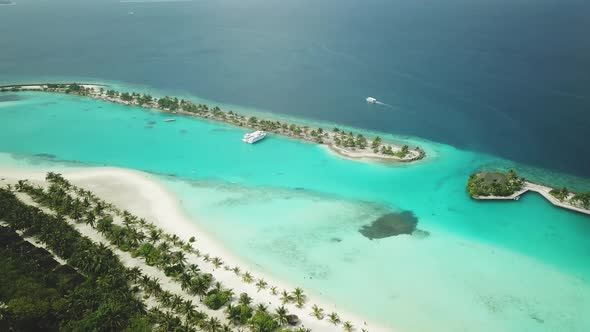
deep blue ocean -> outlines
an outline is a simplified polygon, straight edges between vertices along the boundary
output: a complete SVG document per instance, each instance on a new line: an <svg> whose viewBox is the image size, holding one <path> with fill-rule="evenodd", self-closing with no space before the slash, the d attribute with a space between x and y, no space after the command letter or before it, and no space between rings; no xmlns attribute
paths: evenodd
<svg viewBox="0 0 590 332"><path fill-rule="evenodd" d="M326 128L333 123L384 132L383 137L423 147L430 157L416 164L397 166L341 160L322 147L272 135L254 146L240 142L245 129L75 96L34 92L0 94L0 166L45 169L50 166L113 166L148 171L177 198L184 212L210 236L261 272L296 285L335 304L399 332L441 331L590 332L590 224L587 216L554 207L537 194L527 194L517 202L476 202L465 191L466 178L474 171L513 168L529 179L575 190L590 190L590 1L516 0L201 0L188 1L94 0L14 0L16 5L0 6L0 84L58 81L103 82L112 86L219 103L223 108L319 123ZM423 236L401 236L370 241L358 231L384 214L412 212ZM372 96L388 105L367 105L365 97ZM172 115L177 121L163 122Z"/></svg>
<svg viewBox="0 0 590 332"><path fill-rule="evenodd" d="M15 0L16 6L0 6L0 84L57 77L117 81L148 86L167 91L180 91L226 104L233 104L300 117L329 121L404 135L417 136L463 148L484 152L532 165L590 177L590 37L590 1L524 0L363 0L210 0L178 2L123 2L108 0ZM369 107L364 100L368 96L375 97L392 107Z"/></svg>

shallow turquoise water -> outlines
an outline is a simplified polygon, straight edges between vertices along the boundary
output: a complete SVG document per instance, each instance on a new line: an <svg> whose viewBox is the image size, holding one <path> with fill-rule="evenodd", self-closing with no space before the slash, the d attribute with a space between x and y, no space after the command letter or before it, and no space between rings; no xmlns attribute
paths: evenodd
<svg viewBox="0 0 590 332"><path fill-rule="evenodd" d="M464 187L468 174L480 168L513 166L538 178L547 177L547 173L482 154L458 150L450 146L415 140L433 156L420 164L391 166L354 162L337 158L321 147L273 136L253 146L239 141L245 130L178 116L174 123L162 122L171 115L70 96L36 93L0 94L0 118L0 152L8 152L30 163L42 159L48 162L60 160L131 168L162 174L162 181L179 196L188 212L234 252L270 273L313 290L367 317L406 331L585 331L590 329L590 240L590 218L553 207L537 195L527 195L517 202L474 202L467 197ZM431 233L425 238L402 236L370 241L357 230L386 212L412 211L419 220L418 228ZM588 183L561 174L558 181L587 188Z"/></svg>

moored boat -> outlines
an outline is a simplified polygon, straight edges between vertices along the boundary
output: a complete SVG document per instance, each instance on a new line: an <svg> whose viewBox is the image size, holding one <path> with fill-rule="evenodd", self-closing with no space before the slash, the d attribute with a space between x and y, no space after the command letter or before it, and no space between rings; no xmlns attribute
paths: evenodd
<svg viewBox="0 0 590 332"><path fill-rule="evenodd" d="M266 132L262 131L256 131L254 132L245 134L242 140L243 142L251 144L255 143L261 140L266 137Z"/></svg>

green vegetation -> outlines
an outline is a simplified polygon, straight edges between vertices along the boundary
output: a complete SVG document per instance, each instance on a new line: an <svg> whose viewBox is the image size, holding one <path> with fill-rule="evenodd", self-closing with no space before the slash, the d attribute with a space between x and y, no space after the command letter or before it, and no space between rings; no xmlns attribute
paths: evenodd
<svg viewBox="0 0 590 332"><path fill-rule="evenodd" d="M563 201L567 199L569 195L569 192L567 188L563 187L562 189L552 189L549 193L560 201Z"/></svg>
<svg viewBox="0 0 590 332"><path fill-rule="evenodd" d="M105 90L101 88L97 91L90 87L87 88L77 83L69 84L47 84L43 91L73 94L97 98L154 108L167 112L178 112L215 120L238 126L260 130L323 144L327 143L347 150L369 150L376 154L395 157L402 159L406 158L410 152L407 144L400 149L394 149L391 145L383 143L380 137L376 137L370 142L363 135L345 131L335 127L331 132L320 128L315 128L277 121L260 119L254 116L247 117L231 111L225 112L217 106L213 107L203 104L196 104L185 100L167 96L156 98L149 95L132 92L121 92L113 90ZM9 90L18 91L27 90L22 86L14 86ZM423 151L417 148L419 155L414 159L421 159L424 155Z"/></svg>
<svg viewBox="0 0 590 332"><path fill-rule="evenodd" d="M279 325L272 315L265 310L266 309L259 308L250 319L248 325L253 332L271 332L278 328Z"/></svg>
<svg viewBox="0 0 590 332"><path fill-rule="evenodd" d="M253 314L253 310L250 306L252 300L246 293L242 293L239 299L239 303L236 305L229 304L226 309L226 314L229 321L236 325L242 325L246 324Z"/></svg>
<svg viewBox="0 0 590 332"><path fill-rule="evenodd" d="M211 309L215 310L219 309L228 303L232 298L233 292L230 290L222 290L220 286L219 286L214 289L210 291L204 301L204 304Z"/></svg>
<svg viewBox="0 0 590 332"><path fill-rule="evenodd" d="M330 321L332 324L337 325L341 323L341 322L340 318L338 314L334 312L333 312L328 315L329 322Z"/></svg>
<svg viewBox="0 0 590 332"><path fill-rule="evenodd" d="M69 266L60 264L54 260L50 253L25 241L15 232L6 227L0 226L0 330L4 331L15 330L25 330L48 331L57 330L61 325L65 326L70 321L79 319L68 314L67 305L73 305L67 296L87 286L87 284L81 285L87 279Z"/></svg>
<svg viewBox="0 0 590 332"><path fill-rule="evenodd" d="M306 300L306 296L304 294L302 289L298 287L292 292L292 296L293 300L298 308L302 308Z"/></svg>
<svg viewBox="0 0 590 332"><path fill-rule="evenodd" d="M157 331L193 331L197 328L206 331L231 331L231 326L223 326L217 318L210 318L203 312L197 310L197 305L182 295L198 296L204 305L213 310L225 309L228 320L237 327L246 327L253 331L273 331L289 322L286 309L281 307L274 313L268 313L265 305L258 305L255 310L251 306L252 299L245 293L241 294L237 304L233 304L233 291L214 281L212 275L200 271L198 265L188 263L187 255L194 254L218 267L223 264L220 258L202 255L187 242L182 241L175 235L167 234L152 224L125 211L120 210L86 190L75 187L59 174L49 172L46 178L49 185L45 188L31 185L26 181L20 181L14 186L15 190L25 193L35 202L56 212L55 216L47 214L36 208L22 203L9 189L2 189L0 197L0 218L16 229L20 229L37 238L92 282L81 296L92 296L92 311L82 306L72 311L76 321L68 321L65 329L99 331L104 330ZM159 280L143 274L140 268L125 268L111 249L103 244L96 244L75 230L74 223L87 224L107 239L110 245L128 253L163 271L172 280L179 283L184 294L175 294L161 288ZM298 288L287 295L299 307L305 303L305 294ZM243 277L245 282L254 283L254 277L248 272L241 274L239 268L224 267ZM157 300L158 306L146 311L142 301L150 298ZM36 221L37 217L14 210L15 206L26 211L32 211L43 216L42 221ZM260 291L267 288L267 282L258 278L256 284ZM94 328L99 322L104 323L100 329ZM14 217L21 216L25 221Z"/></svg>
<svg viewBox="0 0 590 332"><path fill-rule="evenodd" d="M322 320L324 317L324 309L319 307L318 306L314 304L312 307L312 315L318 319L318 320Z"/></svg>
<svg viewBox="0 0 590 332"><path fill-rule="evenodd" d="M127 275L127 270L111 250L100 244L95 244L89 239L83 236L59 216L51 216L34 207L23 204L10 190L0 189L0 218L9 225L11 229L22 231L43 243L54 253L86 277L86 280L76 287L68 286L66 273L54 272L47 274L32 263L35 258L12 251L7 247L2 248L2 264L0 300L7 304L3 311L1 324L17 329L54 330L58 327L65 330L90 331L102 331L123 330L133 324L146 324L146 314L144 304L137 298L137 291L133 289Z"/></svg>
<svg viewBox="0 0 590 332"><path fill-rule="evenodd" d="M586 209L589 209L590 207L590 192L586 192L584 193L578 193L574 195L572 199L571 199L573 203L579 204Z"/></svg>
<svg viewBox="0 0 590 332"><path fill-rule="evenodd" d="M471 175L467 184L467 189L471 197L490 196L509 196L522 189L524 185L524 179L518 177L516 173L512 170L509 170L507 174L499 173L494 173L484 172Z"/></svg>
<svg viewBox="0 0 590 332"><path fill-rule="evenodd" d="M492 196L504 197L509 196L523 189L525 181L524 177L520 179L514 170L510 170L506 173L492 173L484 172L471 175L467 184L467 189L471 197ZM585 209L590 209L590 192L582 193L572 193L565 187L560 189L554 188L549 191L549 194L556 198L560 202L574 206L581 207Z"/></svg>

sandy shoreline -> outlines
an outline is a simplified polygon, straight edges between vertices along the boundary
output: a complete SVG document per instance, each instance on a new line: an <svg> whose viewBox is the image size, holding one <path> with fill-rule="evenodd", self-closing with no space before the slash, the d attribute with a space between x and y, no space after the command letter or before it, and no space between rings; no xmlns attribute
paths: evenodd
<svg viewBox="0 0 590 332"><path fill-rule="evenodd" d="M270 133L328 147L340 157L352 160L363 161L369 161L373 160L383 162L388 161L410 163L425 158L426 154L419 146L411 149L406 145L402 147L392 143L383 141L377 136L378 142L375 147L363 135L334 128L333 131L299 125L294 123L283 123L249 117L231 111L225 112L215 106L208 110L207 105L197 105L183 101L179 102L175 97L176 106L162 106L171 101L170 97L154 98L150 96L148 101L139 101L139 95L132 92L126 92L129 99L124 99L116 90L114 96L103 89L105 85L90 83L60 83L61 87L53 86L49 83L30 84L0 85L0 92L13 91L39 91L53 93L64 93L130 106L134 106L162 112L219 122L232 126L236 126L253 130L264 130ZM77 85L81 90L70 91L65 89L72 85ZM185 108L188 104L192 104L192 108ZM163 99L165 104L159 105ZM249 121L254 119L253 124ZM206 107L199 110L201 106Z"/></svg>
<svg viewBox="0 0 590 332"><path fill-rule="evenodd" d="M383 163L383 164L396 165L405 164L418 161L422 159L422 157L418 155L406 160L399 160L384 156L377 156L360 151L353 151L349 150L333 145L320 145L333 155L339 158L356 161L370 162Z"/></svg>
<svg viewBox="0 0 590 332"><path fill-rule="evenodd" d="M283 289L290 291L296 287L258 271L256 267L231 253L185 214L178 199L161 184L155 176L137 171L117 168L45 169L41 170L11 168L0 166L0 186L13 183L20 179L28 179L36 181L43 181L47 171L58 171L74 184L92 191L105 200L113 203L121 209L126 209L137 216L145 218L170 233L177 234L182 240L187 240L192 236L196 237L195 247L212 257L217 256L222 258L225 263L231 266L238 266L244 271L250 271L256 279L262 278L271 286L276 286L280 294ZM342 331L342 325L335 326L325 319L320 321L310 315L312 305L315 304L323 308L326 314L333 311L338 313L343 322L350 321L359 331L362 327L370 331L392 331L373 322L368 322L355 314L341 310L339 306L304 289L308 297L306 305L300 309L291 304L285 305L291 313L298 315L303 325L315 331ZM199 262L201 269L210 273L226 287L234 289L236 293L246 292L254 299L254 303L263 303L268 305L271 310L281 305L279 297L271 294L269 289L258 291L254 283L248 285L232 272L220 268L216 269L210 264Z"/></svg>

